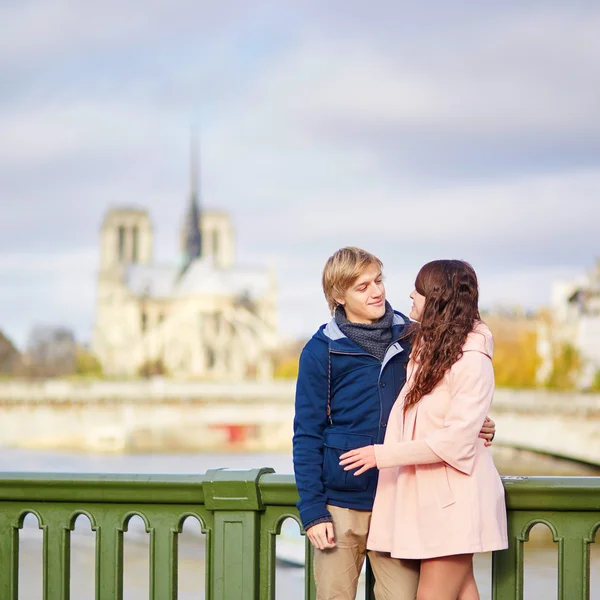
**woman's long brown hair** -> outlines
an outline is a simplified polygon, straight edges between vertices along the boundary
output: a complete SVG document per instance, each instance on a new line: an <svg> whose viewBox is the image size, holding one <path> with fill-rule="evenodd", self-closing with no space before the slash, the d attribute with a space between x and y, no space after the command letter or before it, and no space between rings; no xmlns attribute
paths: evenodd
<svg viewBox="0 0 600 600"><path fill-rule="evenodd" d="M412 355L417 370L404 401L405 412L433 390L453 364L462 357L462 348L468 335L472 331L480 317L478 306L478 285L476 273L470 264L459 260L436 260L424 265L418 273L415 283L415 290L426 298L419 325L415 328Z"/></svg>

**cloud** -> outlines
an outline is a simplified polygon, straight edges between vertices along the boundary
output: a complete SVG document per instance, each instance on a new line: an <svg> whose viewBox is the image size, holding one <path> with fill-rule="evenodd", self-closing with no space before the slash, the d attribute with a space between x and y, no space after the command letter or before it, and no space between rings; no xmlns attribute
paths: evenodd
<svg viewBox="0 0 600 600"><path fill-rule="evenodd" d="M250 11L260 10L260 2L252 6L240 0L223 0L218 3L205 3L201 5L190 0L177 0L167 3L157 0L134 0L124 3L114 0L107 0L101 4L83 3L72 0L55 0L50 3L39 0L27 0L2 7L3 33L0 43L0 66L11 68L17 63L21 68L29 66L34 68L41 61L60 58L76 53L98 51L115 54L128 53L141 45L178 41L188 36L214 34L224 36L232 29L232 24L243 23Z"/></svg>
<svg viewBox="0 0 600 600"><path fill-rule="evenodd" d="M325 33L304 39L289 56L285 57L260 91L264 99L276 97L285 104L290 120L311 131L319 145L360 146L386 164L387 168L406 177L430 178L455 174L504 174L534 167L538 169L596 163L600 157L600 122L600 88L588 75L600 69L600 53L594 38L600 24L600 11L582 15L574 11L532 12L528 15L516 14L514 19L485 20L475 13L463 38L447 43L428 44L427 29L421 38L409 37L408 42L397 32L392 44L384 35L382 41L368 29L355 37L340 33L333 37Z"/></svg>
<svg viewBox="0 0 600 600"><path fill-rule="evenodd" d="M327 188L302 199L302 192L290 191L287 203L274 207L269 217L272 228L268 242L284 246L296 246L302 241L317 248L332 242L340 244L345 240L363 240L367 243L385 243L388 248L436 251L441 254L456 252L466 255L485 256L491 264L518 264L528 260L531 265L573 263L595 252L596 224L600 218L600 170L583 171L534 176L499 182L477 182L434 189L395 189L391 186L367 186L354 189L349 185L328 195ZM259 227L260 215L245 220L245 225L251 230Z"/></svg>
<svg viewBox="0 0 600 600"><path fill-rule="evenodd" d="M95 248L80 248L65 252L0 254L0 271L2 282L0 289L0 303L3 308L3 314L10 317L4 319L1 327L20 347L24 349L31 326L37 324L63 325L73 329L82 341L90 341L91 322L95 301L95 277L97 270L97 254Z"/></svg>
<svg viewBox="0 0 600 600"><path fill-rule="evenodd" d="M600 56L595 33L600 25L600 11L555 3L436 3L425 10L405 3L315 2L311 0L281 5L259 2L192 3L188 0L119 4L113 0L93 6L69 0L31 1L2 7L5 34L0 41L0 75L6 83L0 92L0 189L3 218L0 222L0 258L6 326L20 340L34 317L73 323L82 337L88 335L94 311L94 274L101 217L111 203L147 206L154 218L158 261L177 261L177 236L188 192L188 134L192 120L200 121L202 132L202 191L204 205L230 210L238 229L240 261L256 263L275 257L280 271L283 332L309 332L327 313L318 282L323 262L338 246L357 243L381 255L386 265L391 296L402 304L418 267L431 258L454 256L470 259L480 271L489 301L540 303L554 274L584 268L593 258L600 207L600 86L590 74L600 69Z"/></svg>

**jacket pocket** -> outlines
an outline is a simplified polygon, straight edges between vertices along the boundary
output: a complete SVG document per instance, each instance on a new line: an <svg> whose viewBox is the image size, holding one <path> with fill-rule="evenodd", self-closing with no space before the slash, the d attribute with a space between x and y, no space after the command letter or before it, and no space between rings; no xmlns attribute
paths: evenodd
<svg viewBox="0 0 600 600"><path fill-rule="evenodd" d="M448 475L448 466L444 463L438 463L434 464L422 465L429 476L430 485L431 484L440 507L443 508L447 507L455 503L455 498L450 486Z"/></svg>
<svg viewBox="0 0 600 600"><path fill-rule="evenodd" d="M323 480L326 488L339 491L367 491L373 476L372 469L358 476L354 476L354 471L345 471L339 463L341 455L348 451L373 444L373 439L370 435L336 432L325 433L324 445Z"/></svg>

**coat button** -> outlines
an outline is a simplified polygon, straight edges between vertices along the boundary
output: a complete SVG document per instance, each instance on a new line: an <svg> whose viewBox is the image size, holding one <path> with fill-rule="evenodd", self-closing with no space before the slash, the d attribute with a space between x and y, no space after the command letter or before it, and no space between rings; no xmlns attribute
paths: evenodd
<svg viewBox="0 0 600 600"><path fill-rule="evenodd" d="M381 422L381 427L385 428L387 424L386 422Z"/></svg>
<svg viewBox="0 0 600 600"><path fill-rule="evenodd" d="M384 381L381 381L380 383L380 387L384 388L386 385Z"/></svg>

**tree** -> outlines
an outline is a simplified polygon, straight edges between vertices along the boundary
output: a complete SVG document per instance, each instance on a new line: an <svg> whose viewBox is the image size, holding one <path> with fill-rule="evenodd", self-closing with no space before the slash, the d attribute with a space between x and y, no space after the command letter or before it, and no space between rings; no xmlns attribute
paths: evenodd
<svg viewBox="0 0 600 600"><path fill-rule="evenodd" d="M289 358L283 361L279 361L276 366L274 372L274 378L279 379L297 379L298 375L299 357Z"/></svg>
<svg viewBox="0 0 600 600"><path fill-rule="evenodd" d="M541 361L537 351L538 335L538 319L520 310L498 311L483 316L483 320L490 328L494 337L494 352L493 361L496 384L500 387L523 388L531 388L536 386L536 375Z"/></svg>
<svg viewBox="0 0 600 600"><path fill-rule="evenodd" d="M600 370L597 370L595 374L594 379L591 386L589 391L593 392L595 393L600 392Z"/></svg>
<svg viewBox="0 0 600 600"><path fill-rule="evenodd" d="M579 377L582 371L583 363L578 350L571 344L567 343L563 343L555 346L553 350L553 367L550 375L548 379L545 383L545 387L550 389L565 390L576 389Z"/></svg>
<svg viewBox="0 0 600 600"><path fill-rule="evenodd" d="M298 375L299 359L302 349L307 341L304 340L290 340L281 342L276 352L273 353L274 371L274 377L277 379L296 379Z"/></svg>
<svg viewBox="0 0 600 600"><path fill-rule="evenodd" d="M21 363L21 355L10 339L0 330L0 374L5 374L12 375L16 373Z"/></svg>
<svg viewBox="0 0 600 600"><path fill-rule="evenodd" d="M500 387L523 388L531 388L536 386L536 376L540 361L537 351L537 336L535 332L530 330L522 330L511 336L495 335L494 352L493 360L496 384Z"/></svg>
<svg viewBox="0 0 600 600"><path fill-rule="evenodd" d="M78 347L76 355L76 374L91 377L103 377L103 372L102 367L99 361L93 353L82 347Z"/></svg>

